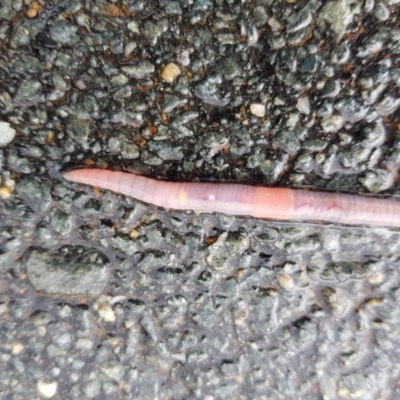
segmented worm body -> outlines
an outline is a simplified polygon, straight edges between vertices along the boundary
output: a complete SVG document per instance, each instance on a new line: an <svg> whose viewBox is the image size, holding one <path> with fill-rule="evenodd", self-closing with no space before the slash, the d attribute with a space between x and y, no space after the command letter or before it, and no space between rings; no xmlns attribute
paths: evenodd
<svg viewBox="0 0 400 400"><path fill-rule="evenodd" d="M370 198L354 195L315 192L282 188L270 188L249 186L240 184L180 183L153 180L139 175L115 171L96 169L79 169L65 173L64 177L68 180L98 187L133 197L144 202L167 208L176 209L217 212L235 215L245 215L261 218L292 220L323 221L355 225L388 226L400 227L400 201L384 199Z"/></svg>

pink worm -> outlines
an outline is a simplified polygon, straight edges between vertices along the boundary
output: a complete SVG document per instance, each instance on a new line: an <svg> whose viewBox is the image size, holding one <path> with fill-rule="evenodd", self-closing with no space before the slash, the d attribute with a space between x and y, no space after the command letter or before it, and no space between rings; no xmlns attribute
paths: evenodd
<svg viewBox="0 0 400 400"><path fill-rule="evenodd" d="M357 225L388 226L400 227L400 202L393 200L370 198L352 195L295 190L283 188L274 188L256 187L238 184L186 183L179 183L158 181L141 176L122 172L98 169L77 169L64 174L65 179L76 182L111 190L165 208L217 212L235 215L247 215L259 218L266 218L288 220L315 220Z"/></svg>

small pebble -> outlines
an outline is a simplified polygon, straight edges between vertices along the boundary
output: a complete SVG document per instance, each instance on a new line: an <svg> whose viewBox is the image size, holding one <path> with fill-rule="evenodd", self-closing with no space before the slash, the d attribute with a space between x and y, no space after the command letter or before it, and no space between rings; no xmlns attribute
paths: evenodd
<svg viewBox="0 0 400 400"><path fill-rule="evenodd" d="M250 105L250 113L258 117L262 117L261 118L265 116L266 108L265 110L265 105L258 103L254 103Z"/></svg>
<svg viewBox="0 0 400 400"><path fill-rule="evenodd" d="M310 112L310 103L308 97L300 97L297 102L296 107L299 112L308 115Z"/></svg>
<svg viewBox="0 0 400 400"><path fill-rule="evenodd" d="M53 397L56 393L58 385L57 381L51 382L47 382L41 379L37 382L37 389L39 396L45 399L49 399Z"/></svg>
<svg viewBox="0 0 400 400"><path fill-rule="evenodd" d="M132 239L138 239L136 238L140 236L140 234L136 229L132 229L129 234Z"/></svg>
<svg viewBox="0 0 400 400"><path fill-rule="evenodd" d="M129 56L136 48L137 47L137 43L135 42L130 42L126 45L124 53L125 56Z"/></svg>
<svg viewBox="0 0 400 400"><path fill-rule="evenodd" d="M100 317L101 318L107 322L113 322L116 320L116 316L109 302L109 298L105 296L101 296L98 300L94 305L94 308L97 310Z"/></svg>
<svg viewBox="0 0 400 400"><path fill-rule="evenodd" d="M134 21L130 21L127 25L128 29L133 33L138 34L140 34L140 30L138 22Z"/></svg>
<svg viewBox="0 0 400 400"><path fill-rule="evenodd" d="M382 21L386 21L390 16L390 12L388 8L383 4L378 4L375 11L375 15L378 20Z"/></svg>
<svg viewBox="0 0 400 400"><path fill-rule="evenodd" d="M12 345L12 353L13 355L17 355L21 353L24 349L24 345L22 343L18 342L14 342Z"/></svg>
<svg viewBox="0 0 400 400"><path fill-rule="evenodd" d="M188 50L184 50L186 51L183 51L177 55L177 61L183 66L188 66L190 63L190 54Z"/></svg>
<svg viewBox="0 0 400 400"><path fill-rule="evenodd" d="M170 63L164 68L161 75L162 79L168 83L172 83L180 74L181 73L180 69L176 64L172 63Z"/></svg>
<svg viewBox="0 0 400 400"><path fill-rule="evenodd" d="M114 322L116 319L115 313L113 311L110 305L106 304L99 309L99 316L107 322Z"/></svg>
<svg viewBox="0 0 400 400"><path fill-rule="evenodd" d="M93 343L90 339L86 338L79 338L76 343L76 347L77 349L81 349L89 351L93 348Z"/></svg>
<svg viewBox="0 0 400 400"><path fill-rule="evenodd" d="M321 123L321 125L324 131L328 133L335 132L339 131L342 127L344 123L343 118L339 115L331 115L333 116L328 116L324 118L322 118Z"/></svg>
<svg viewBox="0 0 400 400"><path fill-rule="evenodd" d="M38 12L42 10L43 8L43 6L37 2L33 2L29 7L27 11L27 16L32 19L33 18L37 16Z"/></svg>
<svg viewBox="0 0 400 400"><path fill-rule="evenodd" d="M294 284L293 279L288 275L278 275L277 278L277 280L280 286L284 289L289 290L293 288Z"/></svg>
<svg viewBox="0 0 400 400"><path fill-rule="evenodd" d="M6 186L2 186L1 188L0 186L0 198L5 200L11 197L11 190L10 188Z"/></svg>
<svg viewBox="0 0 400 400"><path fill-rule="evenodd" d="M271 28L273 32L276 32L283 29L283 27L275 18L271 17L268 21L268 24Z"/></svg>
<svg viewBox="0 0 400 400"><path fill-rule="evenodd" d="M0 122L0 147L4 147L14 139L16 132L13 128L11 128L9 123L1 121Z"/></svg>

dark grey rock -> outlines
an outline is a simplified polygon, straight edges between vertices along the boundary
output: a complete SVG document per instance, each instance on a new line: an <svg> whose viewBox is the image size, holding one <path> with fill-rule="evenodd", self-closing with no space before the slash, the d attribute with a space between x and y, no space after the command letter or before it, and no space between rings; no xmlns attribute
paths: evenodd
<svg viewBox="0 0 400 400"><path fill-rule="evenodd" d="M105 256L101 253L92 249L80 247L64 247L54 251L44 250L33 250L27 259L26 264L28 278L30 282L37 291L53 295L95 295L101 293L107 285L109 270L109 265Z"/></svg>
<svg viewBox="0 0 400 400"><path fill-rule="evenodd" d="M122 134L117 136L110 138L108 142L108 147L110 151L117 154L121 154L122 158L130 160L133 159L138 158L140 154L138 146L134 143L131 138L126 137L126 136Z"/></svg>
<svg viewBox="0 0 400 400"><path fill-rule="evenodd" d="M73 45L77 43L80 37L77 34L77 27L74 25L62 22L58 23L50 28L50 35L53 40L59 44L64 45Z"/></svg>

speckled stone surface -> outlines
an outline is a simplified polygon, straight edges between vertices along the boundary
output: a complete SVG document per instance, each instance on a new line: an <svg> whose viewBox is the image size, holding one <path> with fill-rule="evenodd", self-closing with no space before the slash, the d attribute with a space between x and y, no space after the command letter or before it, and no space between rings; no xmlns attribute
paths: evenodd
<svg viewBox="0 0 400 400"><path fill-rule="evenodd" d="M38 1L0 0L0 398L14 400L47 398L61 399L400 399L400 232L395 229L268 221L210 214L159 209L116 194L66 182L61 175L70 168L95 165L166 180L228 182L392 196L399 195L400 152L400 0L271 1L207 0Z"/></svg>

